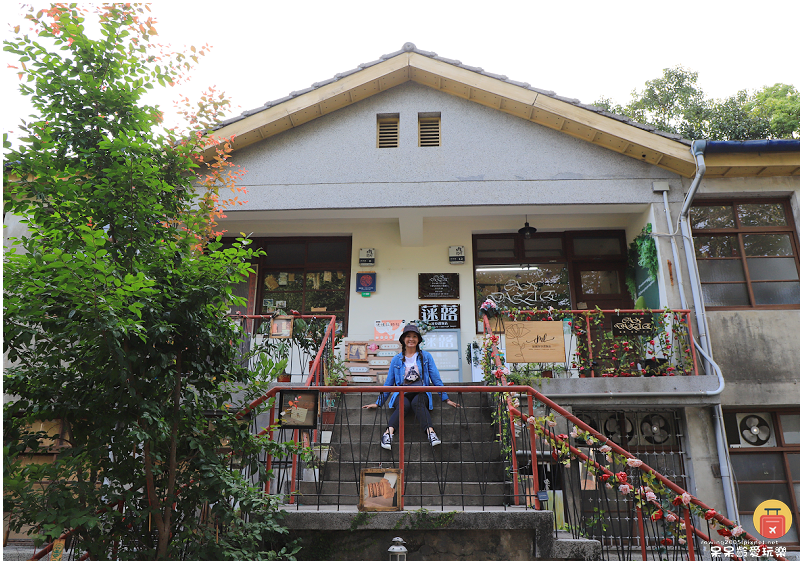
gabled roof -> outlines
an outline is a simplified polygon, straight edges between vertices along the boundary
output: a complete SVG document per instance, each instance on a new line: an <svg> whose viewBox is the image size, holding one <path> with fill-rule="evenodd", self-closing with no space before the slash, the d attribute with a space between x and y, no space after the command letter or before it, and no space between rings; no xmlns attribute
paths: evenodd
<svg viewBox="0 0 800 564"><path fill-rule="evenodd" d="M469 100L559 131L585 141L688 177L694 176L696 165L690 150L690 141L593 106L518 82L417 48L413 43L405 43L402 49L323 81L225 121L216 128L215 137L234 137L233 148L237 150L352 104L406 82L411 81ZM800 153L774 153L766 155L739 155L721 154L708 156L706 177L800 175Z"/></svg>

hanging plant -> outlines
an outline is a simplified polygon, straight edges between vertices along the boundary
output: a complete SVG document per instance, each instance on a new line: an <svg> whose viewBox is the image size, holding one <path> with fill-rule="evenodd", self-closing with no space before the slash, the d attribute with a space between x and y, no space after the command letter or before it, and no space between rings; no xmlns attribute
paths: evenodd
<svg viewBox="0 0 800 564"><path fill-rule="evenodd" d="M657 280L658 270L658 260L656 244L652 234L652 224L648 223L642 230L642 231L631 243L629 247L628 258L628 264L626 270L626 286L633 300L637 299L635 275L636 266L640 266L644 268L653 280Z"/></svg>

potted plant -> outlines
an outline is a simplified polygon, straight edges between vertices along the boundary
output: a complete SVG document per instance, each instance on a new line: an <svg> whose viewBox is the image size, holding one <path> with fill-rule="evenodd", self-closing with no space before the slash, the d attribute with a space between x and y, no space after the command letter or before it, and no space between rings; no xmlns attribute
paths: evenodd
<svg viewBox="0 0 800 564"><path fill-rule="evenodd" d="M276 359L284 364L282 372L278 375L277 382L291 382L292 377L287 368L289 354L291 349L289 340L283 339L277 345L274 354Z"/></svg>

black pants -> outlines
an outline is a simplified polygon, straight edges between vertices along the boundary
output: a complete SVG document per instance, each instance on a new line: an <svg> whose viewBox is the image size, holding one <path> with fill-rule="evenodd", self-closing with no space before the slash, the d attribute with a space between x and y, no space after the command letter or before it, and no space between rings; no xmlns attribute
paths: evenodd
<svg viewBox="0 0 800 564"><path fill-rule="evenodd" d="M415 392L414 393L404 393L404 410L406 417L413 411L419 421L424 434L427 436L427 429L432 427L430 412L427 403L427 394ZM399 424L400 410L401 406L398 397L398 401L395 410L391 416L388 425L397 431Z"/></svg>

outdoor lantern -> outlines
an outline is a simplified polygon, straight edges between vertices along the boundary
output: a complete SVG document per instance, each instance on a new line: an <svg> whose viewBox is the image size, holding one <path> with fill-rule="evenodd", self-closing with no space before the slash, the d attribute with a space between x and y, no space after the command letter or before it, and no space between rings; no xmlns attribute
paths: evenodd
<svg viewBox="0 0 800 564"><path fill-rule="evenodd" d="M405 561L407 558L407 549L403 546L405 542L402 538L398 537L392 538L392 545L388 549L390 561Z"/></svg>
<svg viewBox="0 0 800 564"><path fill-rule="evenodd" d="M536 233L537 229L530 226L527 220L527 214L524 219L526 219L524 227L519 229L518 232L520 234L526 239L530 239L534 233Z"/></svg>

